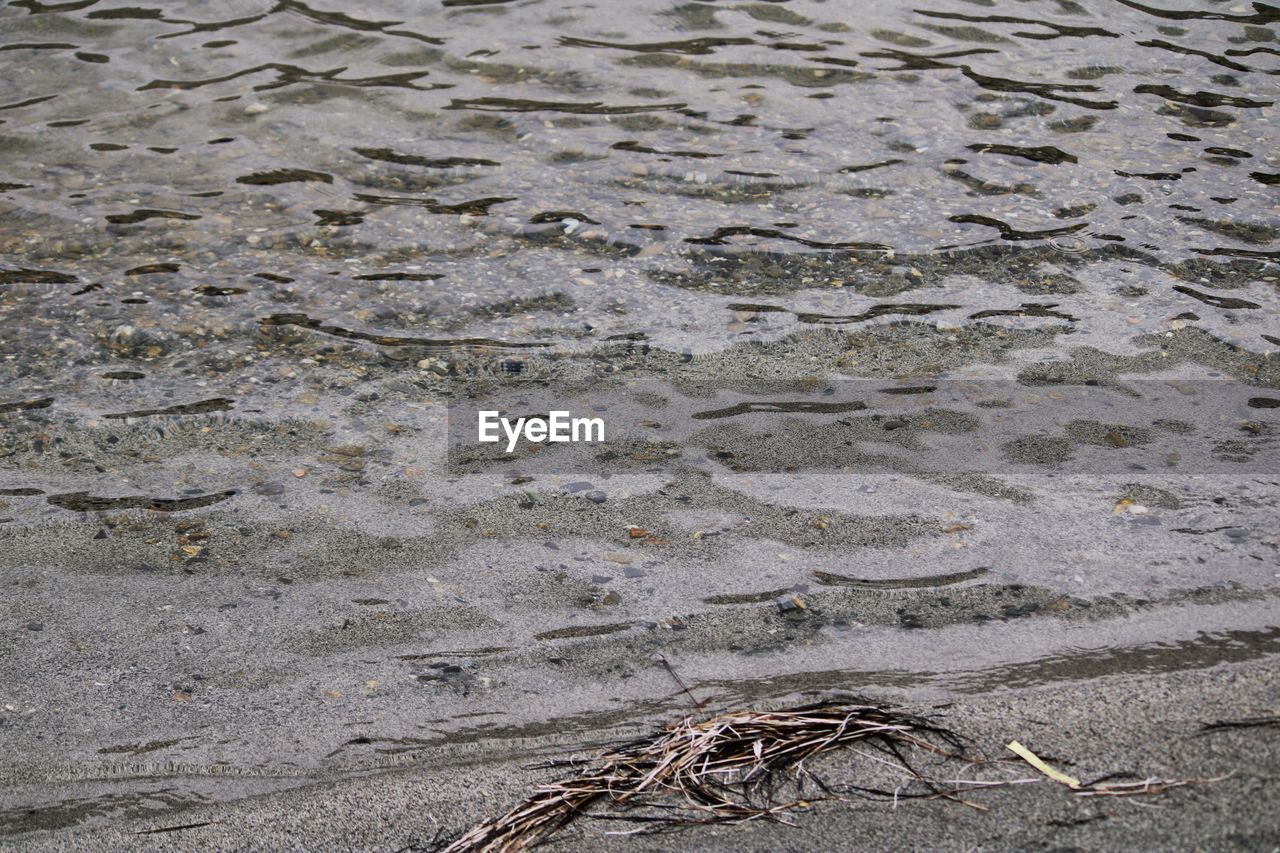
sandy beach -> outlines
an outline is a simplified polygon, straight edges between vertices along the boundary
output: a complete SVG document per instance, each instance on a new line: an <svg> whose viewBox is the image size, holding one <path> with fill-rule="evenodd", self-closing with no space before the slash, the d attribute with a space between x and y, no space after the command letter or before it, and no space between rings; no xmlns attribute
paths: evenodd
<svg viewBox="0 0 1280 853"><path fill-rule="evenodd" d="M929 760L929 780L1004 785L923 800L920 777L851 745L807 759L804 768L836 789L873 785L882 795L833 797L740 825L665 826L601 801L549 839L562 850L1269 849L1280 845L1275 786L1280 763L1280 503L1275 10L1262 4L1012 3L657 2L583 5L473 0L348 4L163 2L150 9L21 0L0 7L0 62L12 90L0 100L0 848L19 850L438 850L614 745L685 718L854 699L936 719L967 743L965 759ZM578 441L479 441L481 412L540 426L560 413L598 420L603 434ZM1005 748L1014 739L1080 782L1160 780L1179 784L1123 799L1065 787Z"/></svg>

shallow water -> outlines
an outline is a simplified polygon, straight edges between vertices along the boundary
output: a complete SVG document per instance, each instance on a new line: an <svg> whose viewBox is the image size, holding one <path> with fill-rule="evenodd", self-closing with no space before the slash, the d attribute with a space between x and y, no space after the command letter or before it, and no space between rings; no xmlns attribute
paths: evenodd
<svg viewBox="0 0 1280 853"><path fill-rule="evenodd" d="M0 834L163 809L409 760L434 748L535 748L682 708L685 699L655 655L716 701L774 700L801 689L846 689L928 697L1274 656L1280 401L1276 111L1280 10L1261 3L1028 2L714 3L381 2L337 8L292 1L126 5L19 0L0 10L0 387L0 729L21 746L1 763ZM522 404L531 378L542 395L627 416L627 439L603 454L507 459L462 454L445 427L450 405Z"/></svg>

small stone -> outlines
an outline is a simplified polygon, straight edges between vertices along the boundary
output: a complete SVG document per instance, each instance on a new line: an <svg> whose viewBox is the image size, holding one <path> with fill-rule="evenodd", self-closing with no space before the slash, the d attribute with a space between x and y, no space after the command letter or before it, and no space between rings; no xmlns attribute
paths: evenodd
<svg viewBox="0 0 1280 853"><path fill-rule="evenodd" d="M584 496L593 503L600 504L604 503L607 499L607 496L605 492L598 490L594 490L586 493Z"/></svg>
<svg viewBox="0 0 1280 853"><path fill-rule="evenodd" d="M292 469L292 475L296 478L304 478L308 475L308 471L303 468Z"/></svg>
<svg viewBox="0 0 1280 853"><path fill-rule="evenodd" d="M41 632L44 628L43 622L33 621L26 624L26 630L33 632Z"/></svg>

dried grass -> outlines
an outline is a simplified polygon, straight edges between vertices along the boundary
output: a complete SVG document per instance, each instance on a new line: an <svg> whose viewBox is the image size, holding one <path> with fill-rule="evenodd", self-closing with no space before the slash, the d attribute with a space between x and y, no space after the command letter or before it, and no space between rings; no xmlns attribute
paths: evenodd
<svg viewBox="0 0 1280 853"><path fill-rule="evenodd" d="M1044 775L1038 777L985 780L932 778L917 769L917 759L960 759L972 766L999 767L1002 763L969 758L959 735L925 717L906 714L889 707L848 701L828 701L775 711L733 711L710 716L694 714L642 738L611 748L570 778L539 786L531 796L503 815L478 825L445 847L441 853L508 853L536 846L580 817L637 823L639 828L626 833L653 832L685 826L766 820L786 822L787 813L823 801L854 795L888 799L945 798L982 811L986 808L962 798L969 793L1051 780L1079 797L1127 797L1162 793L1172 789L1219 779L1149 778L1123 782L1125 775L1111 775L1085 784L1056 770L1015 741L1009 747ZM886 767L897 781L876 788L873 774L835 790L806 768L806 760L843 747L872 762L882 780ZM820 790L818 797L803 796L808 781Z"/></svg>
<svg viewBox="0 0 1280 853"><path fill-rule="evenodd" d="M779 818L785 812L811 804L813 799L776 800L779 783L805 773L804 762L811 757L856 743L880 750L883 759L925 785L925 796L956 796L953 791L936 786L915 770L906 755L914 749L949 758L963 754L959 737L922 717L906 715L883 706L831 701L791 709L765 712L737 711L708 717L690 716L649 736L614 748L573 778L540 786L528 799L502 816L477 826L445 848L445 853L501 853L524 849L543 841L595 805L606 803L616 808L645 806L680 810L683 815L631 818L656 824L720 823ZM897 798L902 791L858 788L857 792ZM662 794L675 797L675 803L661 801Z"/></svg>
<svg viewBox="0 0 1280 853"><path fill-rule="evenodd" d="M1083 785L1072 791L1075 795L1084 797L1093 796L1124 797L1162 793L1171 789L1220 780L1226 776L1209 779L1168 779L1152 777L1132 782L1107 782L1099 781Z"/></svg>

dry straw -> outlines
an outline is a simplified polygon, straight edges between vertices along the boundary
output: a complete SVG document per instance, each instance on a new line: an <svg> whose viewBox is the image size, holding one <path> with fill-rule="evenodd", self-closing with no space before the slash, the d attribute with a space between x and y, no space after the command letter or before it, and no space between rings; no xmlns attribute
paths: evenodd
<svg viewBox="0 0 1280 853"><path fill-rule="evenodd" d="M540 786L533 795L504 815L475 827L446 848L446 853L503 853L523 849L541 842L598 803L619 807L655 806L670 809L672 804L659 802L662 794L676 797L676 808L693 810L684 817L635 818L664 824L737 822L773 818L814 801L805 799L777 802L775 795L783 774L802 774L807 758L856 743L878 748L894 766L926 785L926 796L955 796L931 784L913 768L906 755L915 749L946 757L959 757L962 751L958 736L922 717L906 715L882 706L829 701L792 709L765 712L735 711L709 717L689 716L649 736L613 749L575 777ZM899 792L860 788L859 792L893 797Z"/></svg>
<svg viewBox="0 0 1280 853"><path fill-rule="evenodd" d="M443 853L507 853L538 845L582 815L641 823L637 833L693 824L737 823L756 820L784 821L787 812L848 794L888 798L946 798L976 809L986 809L962 798L962 794L1052 779L1077 796L1125 797L1152 794L1215 779L1146 778L1135 781L1117 781L1113 775L1086 784L1057 770L1015 740L1008 747L1044 776L996 780L936 779L925 776L915 765L918 758L961 759L972 765L997 766L966 756L960 736L925 717L906 714L889 707L849 701L826 701L801 707L770 711L733 711L710 716L694 714L642 738L611 749L573 777L539 786L530 797L503 815L480 824L444 848ZM907 783L879 789L870 781L832 789L807 770L806 760L846 746L907 778ZM816 798L781 797L784 788L802 793L807 779L823 792ZM596 806L609 807L605 816L589 813Z"/></svg>

